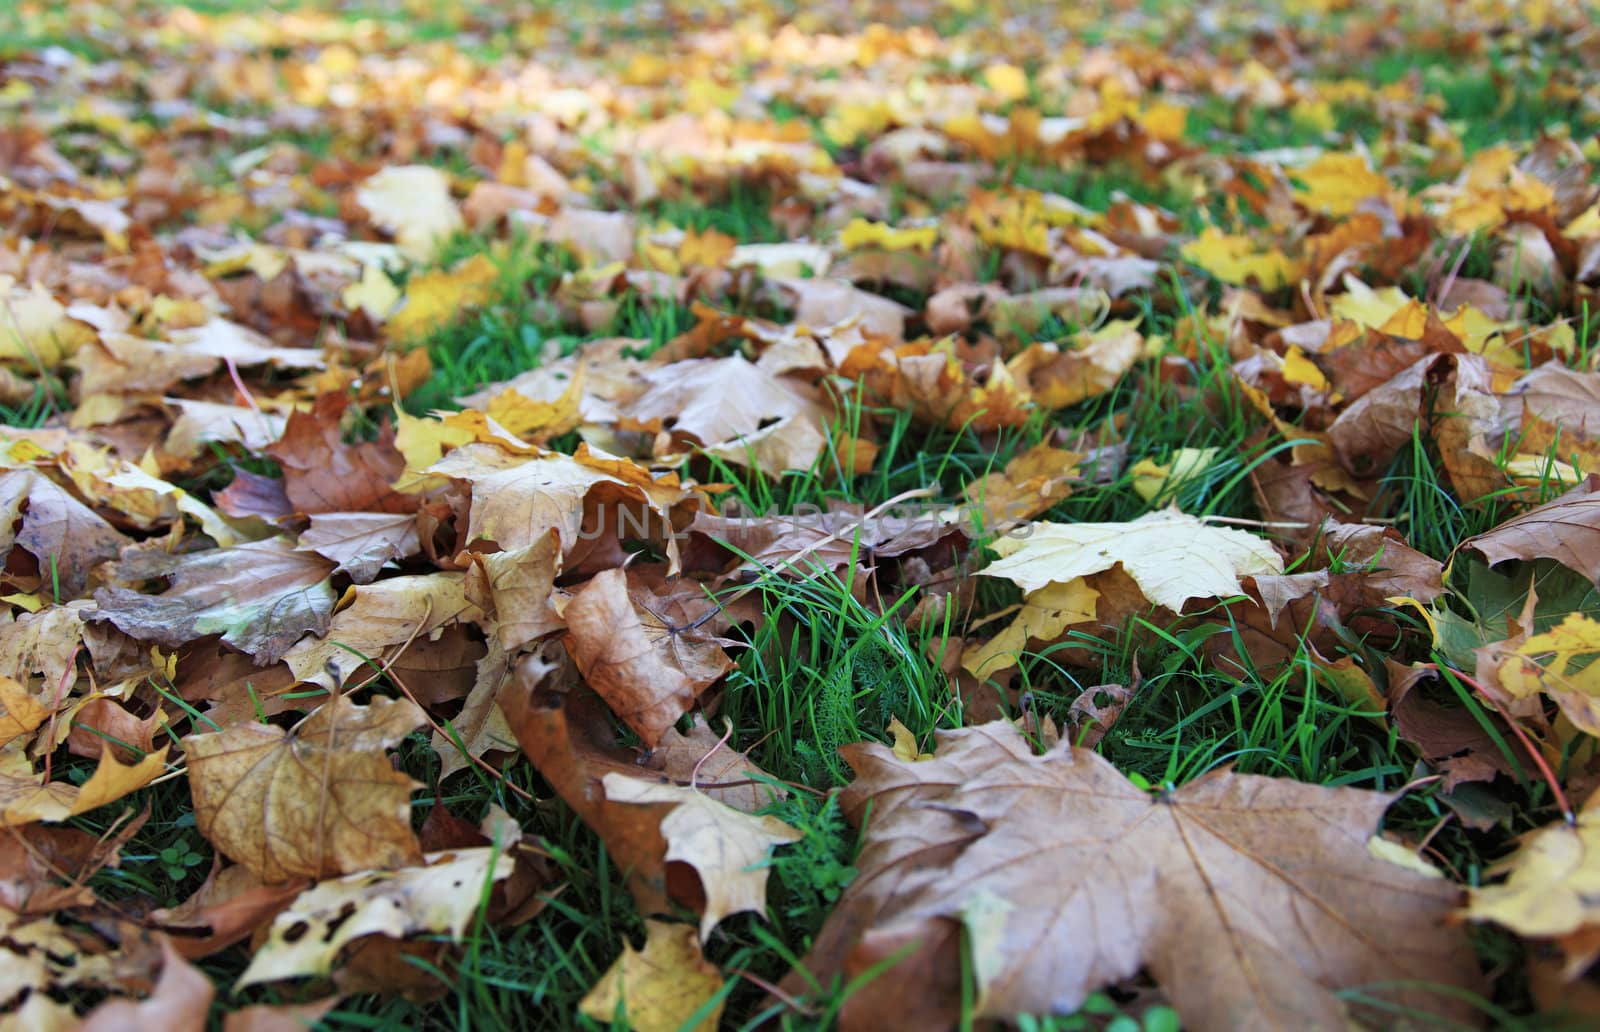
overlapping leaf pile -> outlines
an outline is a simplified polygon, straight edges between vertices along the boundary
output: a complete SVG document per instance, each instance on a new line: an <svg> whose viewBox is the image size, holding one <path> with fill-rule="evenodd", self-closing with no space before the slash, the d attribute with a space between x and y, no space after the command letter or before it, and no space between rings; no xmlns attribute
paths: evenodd
<svg viewBox="0 0 1600 1032"><path fill-rule="evenodd" d="M629 29L590 13L453 10L444 41L335 7L272 18L165 7L21 7L0 75L0 396L16 424L0 428L0 868L0 1021L26 1028L202 1027L219 987L192 962L240 956L226 988L274 985L273 1006L228 1006L228 1028L314 1020L361 994L438 994L466 938L548 919L562 867L527 815L563 807L598 837L645 924L580 1007L648 1030L752 1019L767 1005L815 1019L855 979L836 1017L848 1028L920 1027L1075 1010L1108 985L1201 1028L1331 1027L1408 1008L1475 1021L1469 994L1494 992L1467 936L1473 921L1528 939L1535 1003L1577 994L1599 952L1600 385L1591 312L1600 270L1593 34L1576 6L1521 11L1510 54L1543 69L1541 102L1568 113L1569 131L1473 145L1418 76L1379 85L1335 72L1345 62L1418 44L1480 63L1510 15L1487 2L1361 18L1337 3L1270 18L1243 5L1082 5L991 22L961 3L938 31L903 11L828 4L787 21L758 5L706 19L668 3L634 11ZM919 643L942 680L938 735L850 745L843 812L863 830L856 877L781 985L717 965L719 925L768 906L768 861L805 834L768 812L789 790L742 753L767 736L718 719L731 677L764 624L797 634L774 593L833 577L857 604ZM1175 787L1129 778L1095 749L1142 691L1138 678L1088 688L1042 716L1030 656L1099 681L1106 640L1297 685L1338 700L1415 762L1338 787L1219 770ZM120 874L160 792L176 784L216 862L179 900ZM471 347L454 328L509 312L547 329L519 376L417 406ZM1440 816L1500 841L1508 877L1485 885L1382 817L1414 775ZM1129 460L1143 384L1245 432L1250 460L1197 446ZM1394 471L1413 453L1482 533L1432 549ZM908 434L1020 446L986 470L908 459ZM1262 117L1304 130L1316 146L1245 152L1208 136ZM839 488L833 512L735 509L799 476ZM1108 484L1137 502L1133 520L1069 520L1063 501ZM924 519L883 520L889 496L854 491L920 469ZM767 232L753 240L665 212L730 210L756 195ZM438 802L444 784L487 783L507 804L469 823ZM1091 198L1084 179L1025 186L1039 168L1089 173L1120 188ZM1239 487L1250 515L1214 520L1209 498ZM1014 606L995 605L971 574L1013 585Z"/></svg>

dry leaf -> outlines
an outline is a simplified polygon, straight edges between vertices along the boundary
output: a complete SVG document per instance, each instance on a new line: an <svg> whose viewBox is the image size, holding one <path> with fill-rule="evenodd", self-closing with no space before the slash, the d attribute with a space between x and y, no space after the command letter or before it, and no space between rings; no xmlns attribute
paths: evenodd
<svg viewBox="0 0 1600 1032"><path fill-rule="evenodd" d="M983 575L1007 578L1030 592L1121 565L1153 603L1177 611L1191 598L1220 598L1240 593L1242 575L1279 574L1283 569L1281 557L1265 541L1243 531L1212 526L1173 510L1153 512L1129 523L1033 524L992 543L1003 558L980 571Z"/></svg>
<svg viewBox="0 0 1600 1032"><path fill-rule="evenodd" d="M275 919L265 940L237 982L237 987L298 976L329 974L344 947L364 937L379 935L399 940L423 932L445 935L459 942L477 913L487 885L510 877L515 862L497 847L489 846L416 858L417 864L394 870L365 871L326 881L302 893Z"/></svg>
<svg viewBox="0 0 1600 1032"><path fill-rule="evenodd" d="M126 581L169 580L167 590L156 596L117 587L100 589L96 594L96 610L85 615L88 620L108 622L135 638L176 648L204 635L220 635L225 642L253 656L261 666L279 661L305 634L320 635L328 630L335 602L331 581L333 565L315 554L296 550L288 540L281 537L185 555L143 552L130 555L115 566L117 577Z"/></svg>
<svg viewBox="0 0 1600 1032"><path fill-rule="evenodd" d="M1600 925L1600 792L1586 802L1573 824L1556 821L1525 836L1516 852L1500 865L1495 873L1509 873L1504 882L1474 889L1463 915L1477 921L1494 921L1524 936L1550 938L1570 935L1586 927Z"/></svg>
<svg viewBox="0 0 1600 1032"><path fill-rule="evenodd" d="M137 1003L124 1000L106 1001L93 1010L79 1027L79 1032L123 1032L134 1029L160 1028L167 1032L204 1032L215 990L209 977L191 965L176 950L168 937L162 936L160 940L164 960L160 977L149 997Z"/></svg>
<svg viewBox="0 0 1600 1032"><path fill-rule="evenodd" d="M122 547L132 542L45 475L30 469L0 470L0 550L9 551L15 544L33 555L44 579L59 583L62 600L81 597L97 564L116 557ZM20 513L20 530L14 527Z"/></svg>
<svg viewBox="0 0 1600 1032"><path fill-rule="evenodd" d="M667 843L666 861L688 864L697 873L704 902L699 929L704 942L723 918L734 913L765 910L767 871L765 863L773 847L798 841L803 835L772 816L759 817L736 810L691 787L654 783L612 772L603 777L606 800L623 803L671 805L671 811L661 819L660 830Z"/></svg>
<svg viewBox="0 0 1600 1032"><path fill-rule="evenodd" d="M411 165L386 168L366 180L356 193L356 200L367 212L375 225L393 235L401 250L416 261L425 262L431 259L440 244L463 225L462 217L450 194L448 180L442 172L429 166Z"/></svg>
<svg viewBox="0 0 1600 1032"><path fill-rule="evenodd" d="M604 698L614 711L651 747L693 705L698 695L733 666L720 641L689 620L678 624L673 613L655 612L649 590L635 590L622 569L599 572L572 595L562 614L568 624L567 647L590 686Z"/></svg>
<svg viewBox="0 0 1600 1032"><path fill-rule="evenodd" d="M688 1022L707 1004L722 986L721 972L704 958L693 926L647 920L645 949L637 952L626 942L619 957L579 1004L580 1013L602 1023L621 1018L636 1032L714 1032L723 1008L721 1000L692 1025Z"/></svg>
<svg viewBox="0 0 1600 1032"><path fill-rule="evenodd" d="M417 784L391 767L387 750L424 722L422 712L407 700L377 699L365 707L340 699L318 709L290 731L264 724L238 723L219 732L189 735L183 739L198 829L217 849L268 883L302 877L318 878L376 867L397 867L418 862L421 854L410 825L410 795Z"/></svg>
<svg viewBox="0 0 1600 1032"><path fill-rule="evenodd" d="M1456 895L1450 886L1370 856L1366 842L1394 796L1218 772L1163 795L1136 788L1099 755L1063 744L1037 757L1013 725L1002 722L940 734L934 760L908 764L880 745L856 745L846 751L858 777L845 794L846 811L858 820L872 806L857 878L820 934L805 965L825 982L836 971L850 977L908 947L911 953L846 1001L841 1027L880 1027L896 1013L955 1020L959 927L973 937L976 1014L995 1017L1073 1011L1090 991L1147 968L1189 1024L1198 1029L1342 1027L1351 1015L1334 990L1372 983L1432 983L1442 992L1416 987L1384 990L1385 999L1431 1012L1456 1010L1447 991L1476 985L1476 969L1463 936L1442 924Z"/></svg>

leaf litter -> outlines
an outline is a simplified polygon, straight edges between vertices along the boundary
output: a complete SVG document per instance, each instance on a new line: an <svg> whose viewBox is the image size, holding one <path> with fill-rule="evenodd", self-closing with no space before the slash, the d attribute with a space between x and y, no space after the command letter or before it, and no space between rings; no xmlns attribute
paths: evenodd
<svg viewBox="0 0 1600 1032"><path fill-rule="evenodd" d="M513 13L477 3L378 14L327 3L282 14L149 3L14 7L0 49L0 547L0 820L6 832L0 1022L31 1028L335 1026L376 1000L461 994L486 941L531 925L558 939L593 906L607 946L565 993L561 1024L619 1018L642 1030L784 1022L867 1028L1114 1013L1205 1028L1381 1025L1404 1013L1464 1022L1566 1008L1593 1020L1600 651L1600 385L1592 310L1600 269L1593 33L1579 5L1087 5L1007 14L968 4L702 8L669 4ZM1256 722L1237 746L1184 748L1226 706ZM629 894L597 895L574 842ZM818 902L798 918L788 908L798 863ZM817 637L849 616L853 638Z"/></svg>

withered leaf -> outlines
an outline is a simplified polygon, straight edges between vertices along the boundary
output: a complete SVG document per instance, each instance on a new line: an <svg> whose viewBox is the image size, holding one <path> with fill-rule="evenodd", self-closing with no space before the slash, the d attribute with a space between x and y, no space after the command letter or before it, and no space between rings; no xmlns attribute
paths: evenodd
<svg viewBox="0 0 1600 1032"><path fill-rule="evenodd" d="M373 663L381 663L402 645L425 638L440 628L477 612L466 598L461 574L439 573L429 575L396 577L348 589L345 606L329 621L321 637L305 639L282 654L297 679L334 688Z"/></svg>
<svg viewBox="0 0 1600 1032"><path fill-rule="evenodd" d="M385 563L415 554L420 548L415 514L408 512L330 512L311 514L309 528L300 535L298 548L303 551L312 551L338 564L335 572L346 572L356 584L366 584L374 580Z"/></svg>
<svg viewBox="0 0 1600 1032"><path fill-rule="evenodd" d="M422 856L410 824L410 795L417 784L391 766L386 750L423 723L423 713L410 701L379 698L366 707L339 699L318 709L289 732L271 725L240 722L218 732L187 735L183 740L198 829L217 849L268 883L303 877L319 878L377 867L396 867L417 863Z"/></svg>
<svg viewBox="0 0 1600 1032"><path fill-rule="evenodd" d="M115 574L124 581L141 581L166 578L170 584L160 595L148 595L122 587L103 588L96 592L97 607L86 619L109 622L134 638L175 648L205 635L219 634L225 642L255 657L260 666L278 662L303 636L324 634L332 617L335 599L330 578L334 565L315 554L297 550L285 537L183 555L142 552L116 563Z"/></svg>
<svg viewBox="0 0 1600 1032"><path fill-rule="evenodd" d="M192 965L177 951L168 936L160 936L163 963L160 976L148 998L141 1001L111 1000L96 1007L79 1027L79 1032L123 1032L128 1029L160 1028L169 1032L202 1032L216 990L210 978Z"/></svg>
<svg viewBox="0 0 1600 1032"><path fill-rule="evenodd" d="M635 1032L714 1032L723 1006L719 1004L693 1026L686 1024L721 987L722 978L716 967L704 958L693 926L647 920L645 948L637 951L626 943L620 956L584 998L579 1007L581 1013L599 1022L609 1022L621 1014Z"/></svg>
<svg viewBox="0 0 1600 1032"><path fill-rule="evenodd" d="M1558 498L1462 542L1457 549L1479 552L1492 564L1512 559L1551 558L1586 575L1592 581L1600 582L1600 474L1590 474L1584 481Z"/></svg>
<svg viewBox="0 0 1600 1032"><path fill-rule="evenodd" d="M773 847L798 841L803 835L774 817L747 814L714 799L694 787L647 781L613 772L602 778L607 800L625 803L670 805L672 809L661 819L660 830L667 843L666 861L687 864L697 873L704 902L699 931L704 942L724 917L737 912L764 910L767 873L765 863Z"/></svg>
<svg viewBox="0 0 1600 1032"><path fill-rule="evenodd" d="M96 565L115 556L131 541L57 483L35 470L25 468L0 471L0 552L8 552L15 544L34 556L45 582L58 581L63 600L83 595ZM20 514L21 528L13 529Z"/></svg>
<svg viewBox="0 0 1600 1032"><path fill-rule="evenodd" d="M372 870L328 880L303 892L273 922L267 938L239 980L240 986L292 977L327 974L342 950L355 940L376 934L399 940L423 932L443 934L458 942L476 913L486 884L510 877L515 861L503 851L492 846L431 855L399 870Z"/></svg>
<svg viewBox="0 0 1600 1032"><path fill-rule="evenodd" d="M592 692L562 692L542 686L542 666L519 667L499 701L524 753L557 794L606 844L608 852L623 873L640 911L647 915L669 911L669 887L666 870L666 844L659 827L668 807L635 805L607 800L602 780L609 773L636 775L638 767L631 756L617 746L602 703Z"/></svg>
<svg viewBox="0 0 1600 1032"><path fill-rule="evenodd" d="M679 624L670 615L653 611L649 591L634 592L624 569L611 569L598 574L573 593L563 612L568 628L566 645L586 680L651 748L692 705L701 692L733 666L720 641L689 621ZM706 609L713 613L715 603L707 599Z"/></svg>
<svg viewBox="0 0 1600 1032"><path fill-rule="evenodd" d="M1128 523L1032 524L993 543L1002 558L981 571L984 575L1009 578L1029 592L1120 566L1136 581L1150 601L1176 611L1190 598L1223 597L1240 592L1242 574L1281 574L1284 564L1274 549L1266 541L1242 531L1208 525L1174 510L1153 512Z"/></svg>
<svg viewBox="0 0 1600 1032"><path fill-rule="evenodd" d="M1341 1027L1350 1015L1336 990L1371 983L1406 984L1382 996L1429 1012L1450 1011L1449 988L1476 985L1476 966L1462 934L1442 924L1457 894L1451 886L1373 857L1366 846L1393 795L1218 772L1159 796L1138 789L1096 753L1063 745L1036 757L1014 725L1001 722L940 734L934 760L906 763L882 745L855 745L845 751L858 776L843 798L854 820L872 806L857 878L821 932L806 965L814 974L857 973L910 945L906 975L951 980L911 989L895 965L845 1003L843 1028L879 1027L910 996L955 983L953 932L964 924L975 942L976 1014L997 1017L1073 1010L1090 991L1147 968L1191 1027L1199 1029Z"/></svg>
<svg viewBox="0 0 1600 1032"><path fill-rule="evenodd" d="M405 470L404 458L393 443L393 430L386 427L377 440L355 444L344 443L340 420L349 400L341 394L321 394L311 412L295 411L289 418L283 436L265 450L284 468L284 486L288 499L299 513L370 512L407 513L416 510L419 497L397 491L391 486Z"/></svg>

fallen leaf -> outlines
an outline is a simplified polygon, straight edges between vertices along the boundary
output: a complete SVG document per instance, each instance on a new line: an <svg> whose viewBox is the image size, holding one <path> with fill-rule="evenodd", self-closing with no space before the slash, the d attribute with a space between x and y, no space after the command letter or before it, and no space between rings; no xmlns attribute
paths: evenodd
<svg viewBox="0 0 1600 1032"><path fill-rule="evenodd" d="M82 596L98 563L114 558L131 541L67 491L37 471L28 468L0 471L0 551L8 552L15 544L34 556L42 576L53 586L59 584L62 601ZM15 526L20 513L21 526Z"/></svg>
<svg viewBox="0 0 1600 1032"><path fill-rule="evenodd" d="M1282 560L1266 541L1241 531L1208 525L1190 516L1169 510L1150 513L1129 523L1032 524L991 544L1003 558L980 571L982 575L1006 578L1032 593L1052 583L1063 584L1120 564L1152 602L1178 612L1190 598L1226 597L1241 592L1240 575L1282 573Z"/></svg>
<svg viewBox="0 0 1600 1032"><path fill-rule="evenodd" d="M271 919L307 887L304 880L265 884L243 864L214 868L199 889L176 906L153 911L149 916L152 924L169 932L175 949L189 960L209 956L252 934Z"/></svg>
<svg viewBox="0 0 1600 1032"><path fill-rule="evenodd" d="M299 513L370 512L407 513L417 509L417 496L400 493L391 486L405 470L404 458L393 444L392 433L384 432L377 440L346 445L339 425L348 400L341 395L321 394L311 412L296 411L290 416L283 436L265 451L283 467L283 485L288 498Z"/></svg>
<svg viewBox="0 0 1600 1032"><path fill-rule="evenodd" d="M455 320L464 310L488 304L494 298L494 286L501 273L486 255L477 254L449 270L433 270L416 275L407 281L403 303L387 319L387 332L397 341L410 341L435 331Z"/></svg>
<svg viewBox="0 0 1600 1032"><path fill-rule="evenodd" d="M668 730L651 754L649 767L674 783L681 785L689 784L710 798L738 810L753 814L788 794L750 759L716 734L697 713L691 719L689 734L683 734L675 729Z"/></svg>
<svg viewBox="0 0 1600 1032"><path fill-rule="evenodd" d="M122 764L107 744L94 771L81 786L59 781L46 782L22 753L18 740L0 753L0 816L6 824L24 824L36 821L62 821L113 802L147 785L164 772L168 748L164 746L131 764Z"/></svg>
<svg viewBox="0 0 1600 1032"><path fill-rule="evenodd" d="M267 937L235 985L239 987L286 978L329 974L344 947L364 937L377 935L399 940L421 933L439 934L459 943L477 912L487 885L510 877L514 864L512 858L494 846L417 857L412 865L393 870L362 871L326 881L303 892L274 920Z"/></svg>
<svg viewBox="0 0 1600 1032"><path fill-rule="evenodd" d="M392 234L402 251L416 261L425 262L432 258L440 244L463 226L463 219L450 193L448 180L440 170L429 166L410 165L386 168L366 180L356 191L355 200L365 209L375 225Z"/></svg>
<svg viewBox="0 0 1600 1032"><path fill-rule="evenodd" d="M719 640L689 621L679 624L672 614L653 611L649 591L634 591L624 570L611 568L596 575L573 593L562 614L567 624L567 647L588 683L651 748L694 703L699 694L733 667ZM715 611L715 602L707 601L708 614Z"/></svg>
<svg viewBox="0 0 1600 1032"><path fill-rule="evenodd" d="M845 751L858 777L844 795L845 810L857 820L872 806L856 879L822 930L804 966L816 977L853 976L882 961L891 966L845 1002L841 1028L874 1027L913 1000L918 1015L954 1021L960 1005L955 990L961 925L987 947L974 958L974 1014L1004 1019L1019 1013L1070 1013L1093 990L1147 968L1188 1024L1198 1029L1344 1026L1352 1014L1335 990L1372 983L1417 985L1383 990L1384 1001L1432 1013L1457 1010L1447 993L1477 984L1466 939L1443 923L1456 894L1451 886L1371 857L1366 844L1393 795L1219 772L1156 796L1134 786L1097 754L1063 744L1036 757L1014 725L1001 722L940 734L934 760L907 764L880 745L854 745Z"/></svg>
<svg viewBox="0 0 1600 1032"><path fill-rule="evenodd" d="M135 638L177 648L205 635L220 634L225 642L253 656L259 665L269 665L284 657L303 636L326 633L332 617L335 599L330 579L332 564L312 553L297 551L287 539L281 537L185 555L168 555L150 551L130 555L115 565L116 575L126 581L168 580L168 588L159 595L147 595L119 586L96 591L96 610L85 615L88 620L108 622Z"/></svg>
<svg viewBox="0 0 1600 1032"><path fill-rule="evenodd" d="M1079 480L1078 466L1085 457L1080 453L1056 448L1046 442L1042 442L1014 457L1001 472L988 474L980 480L968 484L963 492L968 501L982 508L984 528L993 529L1015 521L1032 519L1069 495L1074 481Z"/></svg>
<svg viewBox="0 0 1600 1032"><path fill-rule="evenodd" d="M667 807L635 805L608 800L602 780L608 774L636 775L638 769L631 756L617 746L603 704L593 693L560 691L542 685L542 665L524 661L514 670L512 681L501 697L501 705L524 753L557 794L605 843L609 855L624 875L640 912L648 916L669 910L669 886L666 871L666 844L659 827Z"/></svg>
<svg viewBox="0 0 1600 1032"><path fill-rule="evenodd" d="M1570 935L1586 927L1600 925L1600 897L1595 890L1600 881L1600 794L1595 794L1585 803L1572 824L1556 821L1525 836L1514 853L1489 873L1508 875L1503 882L1470 890L1470 901L1461 914L1475 921L1492 921L1528 937L1551 938Z"/></svg>
<svg viewBox="0 0 1600 1032"><path fill-rule="evenodd" d="M319 878L377 867L398 867L418 862L421 855L410 822L410 796L417 783L391 766L386 750L423 723L421 710L408 701L379 698L366 707L340 699L320 707L290 731L266 724L238 723L218 732L188 735L183 740L198 829L217 849L268 883L303 877Z"/></svg>
<svg viewBox="0 0 1600 1032"><path fill-rule="evenodd" d="M319 1001L297 1004L257 1004L243 1007L224 1015L222 1032L300 1032L317 1027L323 1017L341 1001L337 995Z"/></svg>
<svg viewBox="0 0 1600 1032"><path fill-rule="evenodd" d="M297 550L311 551L337 564L334 572L348 573L356 585L372 582L386 563L406 558L420 551L421 546L417 531L416 516L409 512L324 512L310 515L310 527L299 536Z"/></svg>
<svg viewBox="0 0 1600 1032"><path fill-rule="evenodd" d="M961 666L977 678L990 678L1016 665L1030 641L1049 642L1057 639L1067 627L1095 620L1099 593L1081 577L1074 577L1065 582L1052 582L1027 593L1015 618L1004 628L987 641L968 648L961 655Z"/></svg>
<svg viewBox="0 0 1600 1032"><path fill-rule="evenodd" d="M1493 565L1511 559L1551 558L1584 574L1592 581L1600 581L1600 474L1591 474L1576 487L1554 500L1504 522L1490 530L1463 540L1457 550L1475 550Z"/></svg>
<svg viewBox="0 0 1600 1032"><path fill-rule="evenodd" d="M137 1003L125 1000L111 1000L101 1004L90 1012L79 1027L79 1032L122 1032L133 1029L161 1028L167 1032L203 1032L215 991L210 978L192 965L176 950L168 937L160 936L163 959L160 977L148 998Z"/></svg>
<svg viewBox="0 0 1600 1032"><path fill-rule="evenodd" d="M712 1032L717 1026L723 1007L722 1000L705 1010L704 1016L690 1025L690 1020L706 1006L723 986L720 971L704 958L693 926L646 920L646 942L641 952L625 942L620 956L580 1002L579 1012L600 1023L622 1019L636 1032Z"/></svg>
<svg viewBox="0 0 1600 1032"><path fill-rule="evenodd" d="M1587 734L1600 737L1600 667L1594 664L1595 657L1600 654L1600 623L1580 613L1571 613L1559 625L1543 633L1529 636L1513 649L1504 653L1497 672L1499 685L1514 698L1523 700L1541 692L1554 700L1574 726Z"/></svg>
<svg viewBox="0 0 1600 1032"><path fill-rule="evenodd" d="M298 680L320 684L332 691L356 676L364 680L376 674L372 666L392 659L396 651L411 642L425 640L437 630L459 620L474 618L477 610L466 597L463 576L450 573L395 577L347 589L343 607L332 617L319 637L306 638L285 651L282 657Z"/></svg>
<svg viewBox="0 0 1600 1032"><path fill-rule="evenodd" d="M706 941L719 923L728 915L748 911L764 912L768 871L764 864L774 847L799 841L804 835L774 817L747 814L716 800L694 787L654 783L611 771L602 778L606 800L630 804L663 804L673 807L660 821L660 830L667 843L666 861L686 864L698 874L703 903L699 928L701 941Z"/></svg>

